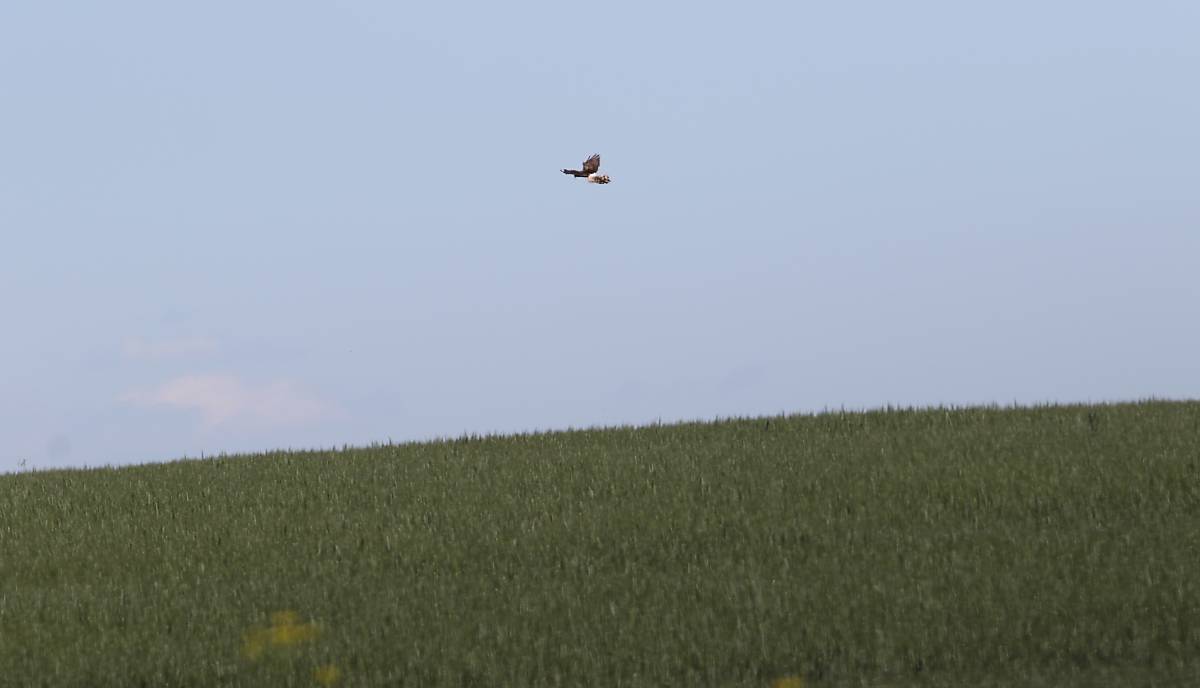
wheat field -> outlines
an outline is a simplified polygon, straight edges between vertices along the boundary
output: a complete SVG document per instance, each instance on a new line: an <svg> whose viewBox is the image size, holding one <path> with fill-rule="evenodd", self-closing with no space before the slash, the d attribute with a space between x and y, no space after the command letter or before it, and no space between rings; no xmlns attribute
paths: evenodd
<svg viewBox="0 0 1200 688"><path fill-rule="evenodd" d="M1150 402L1025 408L892 409L458 439L435 442L212 458L130 467L0 475L0 686L710 686L715 687L1200 685L1200 402Z"/></svg>

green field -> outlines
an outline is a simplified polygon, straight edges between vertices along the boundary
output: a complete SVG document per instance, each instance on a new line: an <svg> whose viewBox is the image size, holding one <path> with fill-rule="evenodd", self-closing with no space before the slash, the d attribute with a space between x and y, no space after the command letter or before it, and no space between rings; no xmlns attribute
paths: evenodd
<svg viewBox="0 0 1200 688"><path fill-rule="evenodd" d="M112 469L37 472L0 476L0 686L746 686L1200 685L1200 402L1148 402L1105 406L889 410L481 438L331 451L284 452Z"/></svg>

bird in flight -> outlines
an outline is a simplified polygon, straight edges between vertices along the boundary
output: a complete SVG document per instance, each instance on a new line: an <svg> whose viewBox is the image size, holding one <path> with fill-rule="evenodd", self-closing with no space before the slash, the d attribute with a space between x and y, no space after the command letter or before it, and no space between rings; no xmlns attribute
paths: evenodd
<svg viewBox="0 0 1200 688"><path fill-rule="evenodd" d="M562 172L569 175L586 178L589 183L604 184L610 183L609 176L599 174L600 158L600 154L594 154L585 160L582 166L582 170L563 169Z"/></svg>

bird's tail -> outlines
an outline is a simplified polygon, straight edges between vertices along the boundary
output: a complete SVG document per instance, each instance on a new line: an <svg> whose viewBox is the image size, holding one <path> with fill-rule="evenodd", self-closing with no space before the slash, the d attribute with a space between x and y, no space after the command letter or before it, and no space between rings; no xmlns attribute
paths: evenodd
<svg viewBox="0 0 1200 688"><path fill-rule="evenodd" d="M588 182L599 184L607 184L611 181L608 175L593 175L588 178Z"/></svg>

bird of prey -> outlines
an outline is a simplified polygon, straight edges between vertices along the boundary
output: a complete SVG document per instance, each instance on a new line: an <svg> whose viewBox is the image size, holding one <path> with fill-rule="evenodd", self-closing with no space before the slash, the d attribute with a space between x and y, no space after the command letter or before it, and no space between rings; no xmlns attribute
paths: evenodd
<svg viewBox="0 0 1200 688"><path fill-rule="evenodd" d="M589 183L604 184L610 183L609 176L599 174L600 158L600 154L593 154L583 162L582 170L561 169L562 173L578 177L586 178Z"/></svg>

